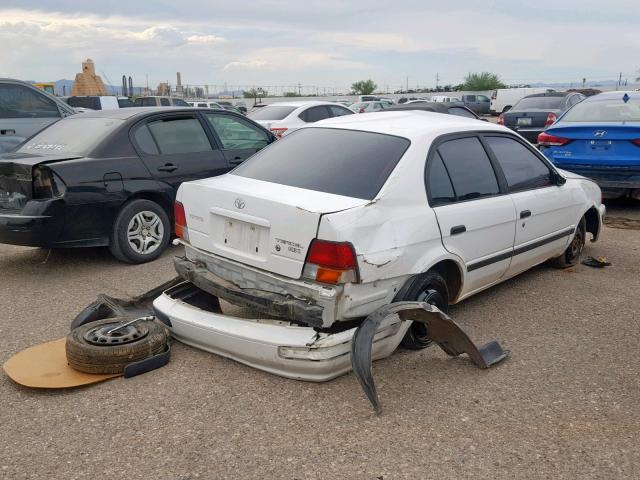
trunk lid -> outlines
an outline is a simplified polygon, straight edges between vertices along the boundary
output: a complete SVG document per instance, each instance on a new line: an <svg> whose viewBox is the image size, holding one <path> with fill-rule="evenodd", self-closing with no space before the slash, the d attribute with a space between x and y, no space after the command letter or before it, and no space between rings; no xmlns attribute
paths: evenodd
<svg viewBox="0 0 640 480"><path fill-rule="evenodd" d="M640 124L623 124L619 123L611 124L602 123L594 124L586 124L575 122L565 122L548 128L546 133L571 140L568 144L553 149L553 160L559 165L578 165L624 167L640 167L640 146L633 144L633 140L640 139Z"/></svg>
<svg viewBox="0 0 640 480"><path fill-rule="evenodd" d="M316 236L322 215L365 205L369 200L349 197L283 185L229 174L204 180L184 183L179 189L178 200L184 205L190 244L202 250L274 273L293 278L300 278L309 245Z"/></svg>
<svg viewBox="0 0 640 480"><path fill-rule="evenodd" d="M511 110L504 114L504 118L505 126L509 127L517 131L518 128L544 128L549 113L553 113L557 116L559 116L561 112L560 110L539 110L529 109L527 110L516 111Z"/></svg>
<svg viewBox="0 0 640 480"><path fill-rule="evenodd" d="M13 213L21 211L24 206L32 197L32 176L33 168L40 164L48 163L81 157L72 157L61 155L38 155L15 152L0 155L0 210L4 213Z"/></svg>

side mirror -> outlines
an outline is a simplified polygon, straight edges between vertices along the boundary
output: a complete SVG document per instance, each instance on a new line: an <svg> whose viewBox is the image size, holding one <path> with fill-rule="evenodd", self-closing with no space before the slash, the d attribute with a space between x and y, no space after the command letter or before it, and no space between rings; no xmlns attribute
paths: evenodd
<svg viewBox="0 0 640 480"><path fill-rule="evenodd" d="M560 186L564 185L566 182L566 178L565 178L557 172L555 170L552 175L553 176L553 180L555 184L555 185Z"/></svg>

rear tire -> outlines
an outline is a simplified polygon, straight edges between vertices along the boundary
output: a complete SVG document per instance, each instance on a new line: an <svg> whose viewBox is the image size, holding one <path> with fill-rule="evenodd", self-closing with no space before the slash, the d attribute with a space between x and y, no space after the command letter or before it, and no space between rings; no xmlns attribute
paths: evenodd
<svg viewBox="0 0 640 480"><path fill-rule="evenodd" d="M586 222L585 217L582 217L576 229L574 237L562 255L551 260L551 265L555 268L564 269L578 264L585 244L586 236Z"/></svg>
<svg viewBox="0 0 640 480"><path fill-rule="evenodd" d="M157 259L167 247L171 236L171 227L169 218L165 210L158 204L152 201L144 199L134 199L122 207L115 220L109 247L110 251L118 260L128 263L138 264L148 262Z"/></svg>
<svg viewBox="0 0 640 480"><path fill-rule="evenodd" d="M443 277L438 272L430 271L416 277L406 291L402 298L396 300L415 301L422 301L435 306L447 314L449 305L448 303L449 295L447 284ZM428 339L426 326L423 323L413 322L407 331L401 342L401 346L407 349L414 350L421 350L431 345L431 341Z"/></svg>

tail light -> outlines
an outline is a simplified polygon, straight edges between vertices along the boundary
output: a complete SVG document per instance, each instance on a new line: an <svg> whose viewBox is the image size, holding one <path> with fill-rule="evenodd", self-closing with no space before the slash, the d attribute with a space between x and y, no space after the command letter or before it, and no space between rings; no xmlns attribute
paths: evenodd
<svg viewBox="0 0 640 480"><path fill-rule="evenodd" d="M335 284L353 282L359 281L359 274L355 251L352 245L347 242L336 242L314 239L311 243L304 268L303 273L303 277L323 283Z"/></svg>
<svg viewBox="0 0 640 480"><path fill-rule="evenodd" d="M189 241L188 231L184 206L181 202L176 201L174 204L174 210L175 232L177 237L181 238L186 241Z"/></svg>
<svg viewBox="0 0 640 480"><path fill-rule="evenodd" d="M640 147L640 139L635 139L631 141L635 145Z"/></svg>
<svg viewBox="0 0 640 480"><path fill-rule="evenodd" d="M556 115L554 113L550 112L547 117L545 124L545 126L549 126L553 124L557 119Z"/></svg>
<svg viewBox="0 0 640 480"><path fill-rule="evenodd" d="M491 98L492 100L496 100L497 96L497 91L494 90L492 93Z"/></svg>
<svg viewBox="0 0 640 480"><path fill-rule="evenodd" d="M289 128L270 128L271 132L278 138L282 138L282 137L288 129Z"/></svg>
<svg viewBox="0 0 640 480"><path fill-rule="evenodd" d="M33 169L32 180L33 199L49 199L62 197L66 191L66 186L56 174L46 167L37 167Z"/></svg>
<svg viewBox="0 0 640 480"><path fill-rule="evenodd" d="M571 142L571 140L566 138L559 137L542 132L538 136L538 142L539 146L562 146L567 144Z"/></svg>
<svg viewBox="0 0 640 480"><path fill-rule="evenodd" d="M502 113L498 116L497 123L499 125L504 125L504 114Z"/></svg>

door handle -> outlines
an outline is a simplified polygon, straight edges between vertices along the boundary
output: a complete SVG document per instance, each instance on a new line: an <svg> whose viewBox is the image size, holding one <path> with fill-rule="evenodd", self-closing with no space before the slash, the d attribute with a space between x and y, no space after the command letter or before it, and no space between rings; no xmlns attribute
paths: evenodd
<svg viewBox="0 0 640 480"><path fill-rule="evenodd" d="M466 232L466 226L464 225L457 225L459 226L455 226L450 229L450 233L451 235L455 235L460 234Z"/></svg>
<svg viewBox="0 0 640 480"><path fill-rule="evenodd" d="M524 210L520 212L520 219L523 219L531 216L531 211L529 210Z"/></svg>
<svg viewBox="0 0 640 480"><path fill-rule="evenodd" d="M177 166L173 164L168 163L163 166L158 167L157 170L163 172L171 172L175 171L178 167Z"/></svg>

